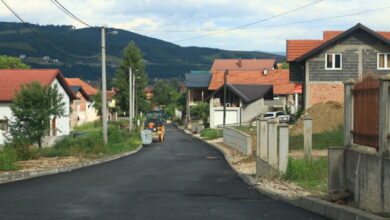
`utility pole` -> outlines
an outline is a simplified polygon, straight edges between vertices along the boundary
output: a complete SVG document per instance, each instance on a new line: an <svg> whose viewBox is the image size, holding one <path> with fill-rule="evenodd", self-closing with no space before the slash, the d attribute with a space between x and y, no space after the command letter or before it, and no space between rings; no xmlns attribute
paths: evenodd
<svg viewBox="0 0 390 220"><path fill-rule="evenodd" d="M227 126L226 125L226 92L227 94L226 89L227 79L228 71L227 69L224 73L224 77L223 94L224 92L223 97L224 101L223 102L223 127Z"/></svg>
<svg viewBox="0 0 390 220"><path fill-rule="evenodd" d="M132 70L130 66L129 68L129 131L132 131L132 80L133 82L132 77Z"/></svg>
<svg viewBox="0 0 390 220"><path fill-rule="evenodd" d="M135 83L136 76L134 75L132 78L133 82L132 89L132 117L134 118L136 114L135 111L136 110L135 107L135 97L136 99L135 94L135 86L136 88Z"/></svg>
<svg viewBox="0 0 390 220"><path fill-rule="evenodd" d="M103 133L103 139L104 145L107 145L108 141L107 130L107 110L106 87L106 44L105 39L106 35L105 31L106 29L105 27L101 27L101 33L102 53L102 113Z"/></svg>

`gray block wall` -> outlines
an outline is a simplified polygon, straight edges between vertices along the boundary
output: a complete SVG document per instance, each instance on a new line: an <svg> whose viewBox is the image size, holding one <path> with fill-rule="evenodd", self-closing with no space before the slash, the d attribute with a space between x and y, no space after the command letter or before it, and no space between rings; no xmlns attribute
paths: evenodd
<svg viewBox="0 0 390 220"><path fill-rule="evenodd" d="M241 131L231 128L227 127L223 129L223 142L227 145L239 151L244 155L248 155L252 154L252 140L251 136Z"/></svg>

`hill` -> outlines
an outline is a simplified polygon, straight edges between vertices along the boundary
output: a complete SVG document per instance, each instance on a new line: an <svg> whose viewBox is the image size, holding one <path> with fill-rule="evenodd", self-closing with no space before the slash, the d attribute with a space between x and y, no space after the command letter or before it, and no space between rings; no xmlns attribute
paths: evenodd
<svg viewBox="0 0 390 220"><path fill-rule="evenodd" d="M30 25L44 35L46 39L61 49L58 50L51 46L41 38L20 23L4 22L0 22L0 54L19 57L21 54L25 55L24 62L30 65L34 68L59 68L68 77L80 77L84 79L96 80L100 78L101 69L99 57L91 58L78 58L67 55L66 52L82 56L92 56L101 52L101 36L99 28L90 28L76 29L72 26L62 25ZM241 58L246 59L259 58L275 58L280 62L284 60L284 56L262 52L234 51L197 47L183 47L161 40L144 36L139 34L119 29L109 29L108 31L118 30L118 35L108 35L107 40L107 71L110 77L114 74L121 56L122 50L129 42L134 41L140 48L143 52L146 65L146 71L150 78L183 78L184 73L194 70L208 70L211 66L213 60L219 58L226 59ZM46 56L51 58L47 60L42 59Z"/></svg>

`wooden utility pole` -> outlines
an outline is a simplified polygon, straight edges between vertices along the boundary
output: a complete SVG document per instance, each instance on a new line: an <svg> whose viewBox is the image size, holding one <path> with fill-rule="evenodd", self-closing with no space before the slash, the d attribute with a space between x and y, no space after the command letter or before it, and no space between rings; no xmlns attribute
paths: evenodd
<svg viewBox="0 0 390 220"><path fill-rule="evenodd" d="M223 101L223 127L227 126L226 125L226 92L227 94L226 88L227 80L228 70L226 70L224 74L224 77L223 94L224 92L223 97L224 100Z"/></svg>
<svg viewBox="0 0 390 220"><path fill-rule="evenodd" d="M133 130L132 129L132 105L133 107L132 102L132 70L130 66L129 69L129 131Z"/></svg>

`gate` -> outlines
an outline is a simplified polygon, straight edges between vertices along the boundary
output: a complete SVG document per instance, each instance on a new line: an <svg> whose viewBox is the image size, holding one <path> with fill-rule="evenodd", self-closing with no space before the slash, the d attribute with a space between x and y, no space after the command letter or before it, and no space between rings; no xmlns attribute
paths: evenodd
<svg viewBox="0 0 390 220"><path fill-rule="evenodd" d="M353 139L354 143L361 145L373 147L378 149L379 143L379 87L380 83L379 80L379 76L375 74L368 74L364 76L357 82L352 90L353 94L353 131L352 129Z"/></svg>

